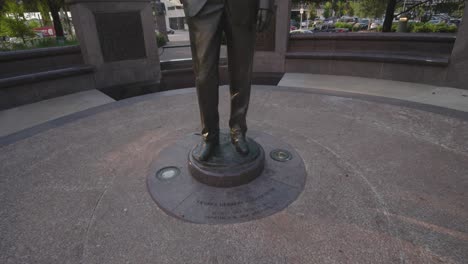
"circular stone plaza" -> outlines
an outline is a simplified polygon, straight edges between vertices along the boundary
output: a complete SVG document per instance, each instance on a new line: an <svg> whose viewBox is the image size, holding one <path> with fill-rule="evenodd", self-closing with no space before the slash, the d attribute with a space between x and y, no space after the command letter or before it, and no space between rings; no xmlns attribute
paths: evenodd
<svg viewBox="0 0 468 264"><path fill-rule="evenodd" d="M24 51L0 52L0 231L0 263L11 264L177 264L181 263L234 264L391 263L466 264L468 258L468 23L460 23L458 34L392 33L319 33L289 36L290 1L276 1L275 23L257 39L250 102L247 119L249 144L259 144L254 152L240 159L233 150L227 133L222 136L224 152L213 154L223 162L226 153L243 162L237 171L217 169L215 173L201 161L194 162L190 154L200 139L200 115L189 44L172 43L158 49L154 33L154 19L150 1L67 0L80 45ZM229 128L230 100L226 47L221 47L219 111L221 129ZM121 37L120 28L127 28L132 37ZM232 182L222 181L229 171ZM176 31L178 37L189 33Z"/></svg>
<svg viewBox="0 0 468 264"><path fill-rule="evenodd" d="M285 209L267 217L242 223L213 225L188 223L166 214L152 199L147 189L146 179L161 150L199 129L196 94L195 89L185 89L142 96L112 103L73 114L23 131L3 140L0 154L1 174L1 263L463 263L467 259L468 233L467 189L468 185L468 115L464 112L407 101L335 92L327 93L314 89L273 86L253 86L249 125L251 131L264 131L292 146L303 159L307 174L304 189L297 199ZM228 115L228 90L221 87L220 115ZM284 178L294 177L285 172Z"/></svg>

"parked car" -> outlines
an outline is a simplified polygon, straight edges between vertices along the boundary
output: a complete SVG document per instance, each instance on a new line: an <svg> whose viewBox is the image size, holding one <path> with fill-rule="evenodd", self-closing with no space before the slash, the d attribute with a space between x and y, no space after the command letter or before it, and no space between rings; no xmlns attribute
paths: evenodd
<svg viewBox="0 0 468 264"><path fill-rule="evenodd" d="M443 23L443 21L439 19L431 19L431 20L427 22L433 24L438 24Z"/></svg>
<svg viewBox="0 0 468 264"><path fill-rule="evenodd" d="M370 30L376 30L378 27L383 25L383 22L380 20L376 20L378 19L374 20L374 22L372 22L370 26Z"/></svg>
<svg viewBox="0 0 468 264"><path fill-rule="evenodd" d="M369 25L370 21L369 19L359 19L358 23L357 23L360 31L361 30L367 30L369 29Z"/></svg>
<svg viewBox="0 0 468 264"><path fill-rule="evenodd" d="M290 31L298 30L297 29L297 27L295 26L290 26Z"/></svg>
<svg viewBox="0 0 468 264"><path fill-rule="evenodd" d="M343 16L339 19L337 20L340 22L350 23L354 23L358 21L358 19L354 17L344 16Z"/></svg>
<svg viewBox="0 0 468 264"><path fill-rule="evenodd" d="M342 33L349 32L349 29L347 28L336 28L334 32L338 33Z"/></svg>
<svg viewBox="0 0 468 264"><path fill-rule="evenodd" d="M316 27L317 32L318 31L323 32L334 32L335 30L335 26L332 24L321 24Z"/></svg>
<svg viewBox="0 0 468 264"><path fill-rule="evenodd" d="M309 30L299 29L301 30L296 30L290 31L290 34L293 35L311 34L315 33L314 32L310 30Z"/></svg>
<svg viewBox="0 0 468 264"><path fill-rule="evenodd" d="M458 27L460 25L461 21L460 19L450 19L448 24L455 25Z"/></svg>

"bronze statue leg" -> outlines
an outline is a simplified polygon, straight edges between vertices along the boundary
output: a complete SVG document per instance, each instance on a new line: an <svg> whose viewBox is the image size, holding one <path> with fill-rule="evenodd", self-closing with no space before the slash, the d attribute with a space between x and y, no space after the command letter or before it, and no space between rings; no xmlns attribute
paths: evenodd
<svg viewBox="0 0 468 264"><path fill-rule="evenodd" d="M202 127L202 132L205 142L216 141L219 136L219 122L218 103L219 75L218 71L219 59L222 31L222 22L223 10L222 9L206 14L200 14L194 17L189 17L187 20L190 32L190 37L196 83Z"/></svg>
<svg viewBox="0 0 468 264"><path fill-rule="evenodd" d="M234 8L234 1L230 6L230 10L227 10L224 28L227 40L228 56L228 61L230 80L231 107L229 124L232 133L244 136L247 130L246 117L248 109L250 96L252 71L255 41L255 32L256 12L246 12L243 10ZM232 16L245 16L247 13L251 18L246 18L240 23L236 23ZM256 9L256 4L251 4L250 8Z"/></svg>

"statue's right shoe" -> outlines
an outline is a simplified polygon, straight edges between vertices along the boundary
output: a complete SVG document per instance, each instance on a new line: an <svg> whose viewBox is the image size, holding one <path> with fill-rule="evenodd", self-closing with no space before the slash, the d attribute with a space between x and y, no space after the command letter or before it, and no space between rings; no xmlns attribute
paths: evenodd
<svg viewBox="0 0 468 264"><path fill-rule="evenodd" d="M203 142L200 148L201 148L196 157L197 160L202 161L207 161L213 154L215 149L219 144L219 140L213 140L211 141L203 141Z"/></svg>

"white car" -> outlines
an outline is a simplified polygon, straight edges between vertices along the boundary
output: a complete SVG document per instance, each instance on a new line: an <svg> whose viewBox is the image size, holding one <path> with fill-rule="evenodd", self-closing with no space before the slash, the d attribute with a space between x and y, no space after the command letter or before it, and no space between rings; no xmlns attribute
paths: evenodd
<svg viewBox="0 0 468 264"><path fill-rule="evenodd" d="M377 29L380 25L381 27L382 23L377 21L373 21L375 22L371 23L370 28L372 30Z"/></svg>

